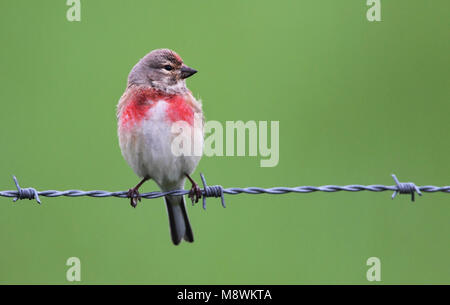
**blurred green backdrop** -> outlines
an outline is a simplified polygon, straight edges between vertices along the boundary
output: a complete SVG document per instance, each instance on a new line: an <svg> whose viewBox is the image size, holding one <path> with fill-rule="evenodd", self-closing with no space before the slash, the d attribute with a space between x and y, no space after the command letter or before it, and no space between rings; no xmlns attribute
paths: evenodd
<svg viewBox="0 0 450 305"><path fill-rule="evenodd" d="M339 184L393 184L390 174L395 172L401 181L435 185L450 185L449 140L449 1L402 0L382 1L382 22L367 22L365 1L310 0L306 1L99 1L81 0L81 22L66 21L67 1L0 1L0 42L1 86L0 137L1 143L0 190L15 189L11 176L16 175L23 187L32 186L38 189L85 189L126 190L138 181L121 156L116 135L115 106L124 89L129 69L150 50L163 47L175 49L187 64L201 71L187 82L194 95L202 99L207 119L221 121L276 120L280 121L280 159L277 167L261 169L258 157L204 157L195 173L204 172L209 183L230 186L286 186ZM210 199L206 213L200 206L188 207L196 242L175 247L171 243L163 200L146 200L133 210L125 199L65 198L42 198L43 204L0 198L0 283L66 283L66 259L73 256L81 258L82 283L243 284L370 283L366 281L366 259L375 256L381 259L382 283L450 283L450 195L440 193L426 194L411 203L408 195L391 200L389 192L377 193L354 193L227 196L227 209L221 208L218 200ZM155 183L149 182L142 191L155 191Z"/></svg>

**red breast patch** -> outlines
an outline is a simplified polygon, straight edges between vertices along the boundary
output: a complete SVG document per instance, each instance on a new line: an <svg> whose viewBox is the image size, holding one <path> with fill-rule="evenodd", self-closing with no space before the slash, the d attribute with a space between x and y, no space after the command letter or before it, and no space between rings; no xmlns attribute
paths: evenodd
<svg viewBox="0 0 450 305"><path fill-rule="evenodd" d="M120 120L123 127L127 126L128 127L132 124L137 124L150 115L149 110L162 100L168 103L168 106L166 111L168 120L172 122L181 121L179 120L185 121L191 125L193 124L194 113L191 106L187 103L182 95L168 94L159 90L148 88L138 88L133 91L128 99L130 99L122 112Z"/></svg>
<svg viewBox="0 0 450 305"><path fill-rule="evenodd" d="M191 125L193 125L194 113L191 106L186 102L183 96L174 95L167 101L169 104L167 111L168 117L171 122L185 121Z"/></svg>

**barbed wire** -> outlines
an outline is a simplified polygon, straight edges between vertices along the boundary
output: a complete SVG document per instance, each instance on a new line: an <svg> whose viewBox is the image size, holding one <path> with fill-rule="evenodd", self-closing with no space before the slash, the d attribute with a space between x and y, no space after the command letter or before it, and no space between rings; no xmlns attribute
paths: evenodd
<svg viewBox="0 0 450 305"><path fill-rule="evenodd" d="M206 198L210 197L221 198L222 207L226 208L225 203L224 194L234 195L243 193L250 194L272 194L301 193L324 192L337 192L341 191L352 192L368 191L373 192L393 191L392 200L399 194L411 194L411 200L415 202L415 192L422 197L422 192L432 193L437 192L450 193L450 186L445 186L441 187L429 185L423 186L416 186L413 182L401 183L394 174L392 176L396 185L357 185L359 184L341 186L337 185L309 186L287 187L276 187L268 188L252 187L240 188L236 187L230 188L224 188L220 185L208 186L205 179L204 175L200 174L203 185L203 189L201 189L202 196L203 208L206 209ZM128 191L119 191L113 192L101 190L81 191L83 190L70 190L62 191L52 190L38 191L34 188L21 188L16 177L12 176L17 190L0 191L0 197L7 197L14 198L13 201L25 199L34 199L40 204L40 196L49 197L79 197L84 196L100 198L110 197L129 198ZM188 194L189 190L175 190L166 192L150 192L141 194L141 197L147 199L156 199L167 195L180 196Z"/></svg>

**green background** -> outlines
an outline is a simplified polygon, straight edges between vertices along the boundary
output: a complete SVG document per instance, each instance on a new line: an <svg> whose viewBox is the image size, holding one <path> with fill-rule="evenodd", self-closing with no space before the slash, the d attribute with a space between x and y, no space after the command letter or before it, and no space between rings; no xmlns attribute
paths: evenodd
<svg viewBox="0 0 450 305"><path fill-rule="evenodd" d="M81 22L67 22L65 1L0 1L0 99L2 107L0 113L0 190L15 189L11 176L16 174L22 186L40 189L126 190L138 180L121 156L116 134L115 107L126 85L126 76L134 64L151 49L166 47L176 50L187 64L200 71L187 82L194 95L202 99L207 120L280 121L280 159L277 167L260 168L260 157L204 157L194 175L204 172L209 183L230 187L258 186L262 187L336 184L394 184L389 174L396 173L401 181L413 181L419 185L450 185L449 140L449 1L382 0L382 22L367 22L365 1L310 0L306 1L131 1L81 0ZM66 283L66 260L73 255L81 259L82 283L251 284L366 283L367 258L380 257L382 283L450 283L450 195L445 193L425 194L412 204L407 194L391 200L391 193L338 193L227 196L227 209L222 209L217 199L209 199L206 213L200 206L188 206L196 243L173 246L170 240L166 212L162 199L146 200L133 210L125 198L43 198L41 206L29 200L13 203L11 198L0 198L0 283ZM142 191L156 191L155 183L148 182Z"/></svg>

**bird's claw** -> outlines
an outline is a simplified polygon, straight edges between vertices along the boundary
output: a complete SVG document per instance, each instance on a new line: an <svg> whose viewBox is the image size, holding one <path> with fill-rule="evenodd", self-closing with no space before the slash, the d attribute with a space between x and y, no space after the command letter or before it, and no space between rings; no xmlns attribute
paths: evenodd
<svg viewBox="0 0 450 305"><path fill-rule="evenodd" d="M134 208L136 208L138 201L141 201L142 199L138 190L134 188L131 189L130 188L127 194L127 197L130 198L130 205Z"/></svg>
<svg viewBox="0 0 450 305"><path fill-rule="evenodd" d="M202 196L202 192L198 185L195 183L193 183L188 196L191 199L192 203L192 204L197 203Z"/></svg>

